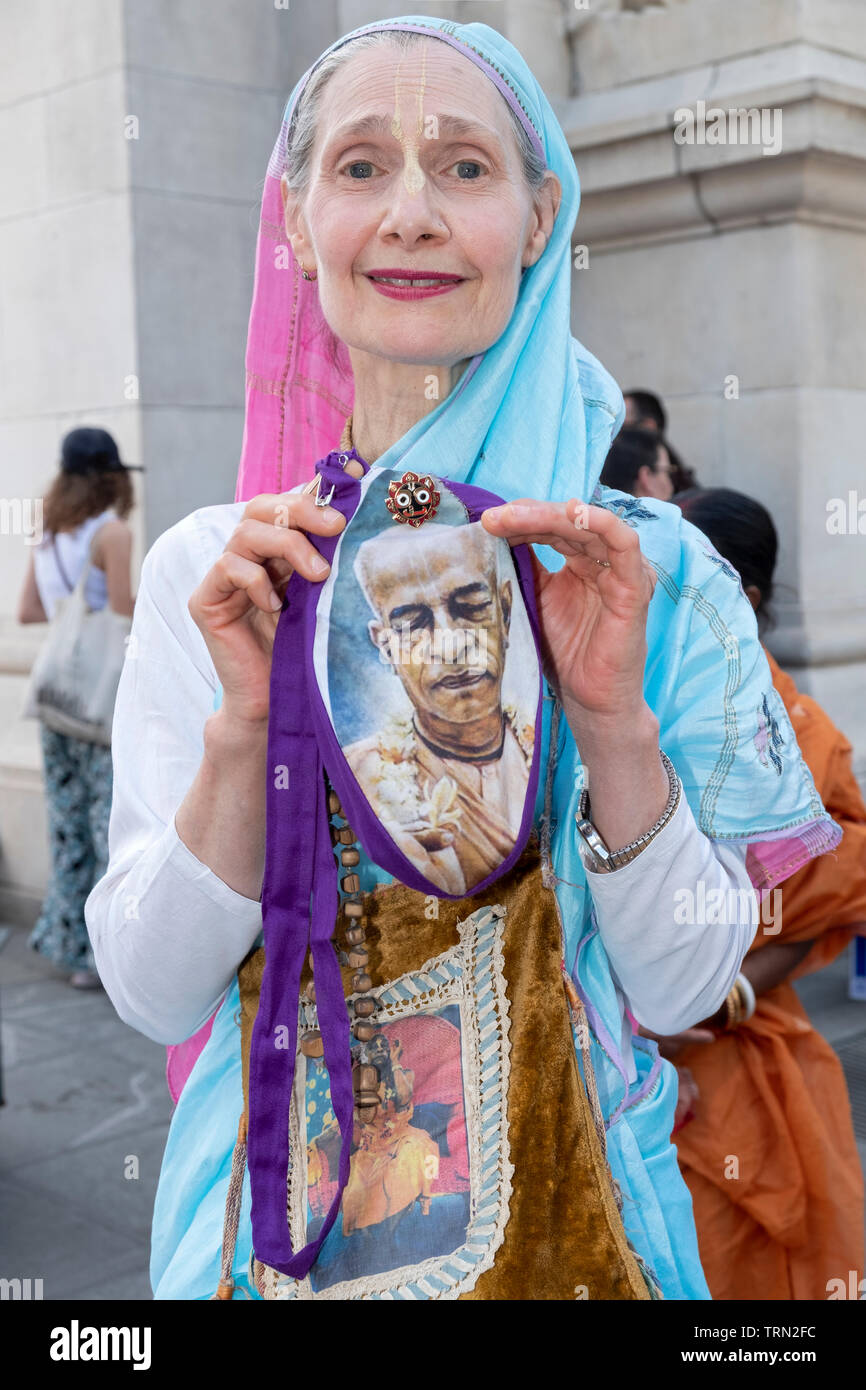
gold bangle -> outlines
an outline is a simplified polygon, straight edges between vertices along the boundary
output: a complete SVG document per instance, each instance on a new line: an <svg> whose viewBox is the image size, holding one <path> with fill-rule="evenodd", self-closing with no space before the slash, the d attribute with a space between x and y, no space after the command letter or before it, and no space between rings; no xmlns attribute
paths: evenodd
<svg viewBox="0 0 866 1390"><path fill-rule="evenodd" d="M726 998L727 1018L726 1029L731 1030L736 1028L744 1019L746 1015L746 1003L738 982L735 982Z"/></svg>
<svg viewBox="0 0 866 1390"><path fill-rule="evenodd" d="M726 1019L725 1026L726 1030L731 1030L734 1026L735 1008L732 996L734 992L732 987L725 1000L726 1014Z"/></svg>

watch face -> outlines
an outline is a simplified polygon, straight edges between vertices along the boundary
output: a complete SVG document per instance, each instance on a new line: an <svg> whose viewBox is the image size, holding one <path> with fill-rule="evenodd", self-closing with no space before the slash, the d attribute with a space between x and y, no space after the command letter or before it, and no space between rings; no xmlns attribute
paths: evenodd
<svg viewBox="0 0 866 1390"><path fill-rule="evenodd" d="M607 848L593 825L588 819L575 817L576 827L580 841L579 850L585 869L594 872L606 872L608 868L607 858L608 854Z"/></svg>
<svg viewBox="0 0 866 1390"><path fill-rule="evenodd" d="M589 873L602 873L606 871L603 863L594 856L589 849L582 844L579 848L579 853L584 869Z"/></svg>

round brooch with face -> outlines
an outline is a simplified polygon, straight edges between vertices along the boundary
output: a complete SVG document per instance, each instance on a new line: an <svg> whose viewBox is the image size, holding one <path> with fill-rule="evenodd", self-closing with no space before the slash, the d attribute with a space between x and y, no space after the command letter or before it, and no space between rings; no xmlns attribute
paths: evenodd
<svg viewBox="0 0 866 1390"><path fill-rule="evenodd" d="M399 481L392 481L389 485L389 495L386 501L386 506L395 521L417 527L435 515L441 499L430 475L419 476L410 471L405 473Z"/></svg>

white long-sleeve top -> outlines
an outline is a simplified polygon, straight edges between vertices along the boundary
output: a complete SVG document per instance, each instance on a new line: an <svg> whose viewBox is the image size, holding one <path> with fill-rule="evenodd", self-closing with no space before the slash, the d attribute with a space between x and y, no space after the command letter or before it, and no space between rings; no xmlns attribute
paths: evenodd
<svg viewBox="0 0 866 1390"><path fill-rule="evenodd" d="M193 1034L212 1013L262 928L262 903L239 894L193 854L178 835L174 819L201 765L205 721L213 713L218 677L204 639L189 613L188 599L224 549L246 506L245 502L202 507L167 530L150 548L143 565L126 660L118 689L112 733L113 796L109 828L109 865L87 899L84 912L100 977L121 1019L159 1043L179 1043ZM674 1033L715 1012L729 991L756 928L757 910L745 863L745 847L714 843L700 832L684 796L669 823L633 862L610 874L588 874L598 924L621 1003L623 1056L634 1078L627 1007L646 1027L663 1034ZM721 925L682 920L681 894L702 882L706 896L718 889L742 909Z"/></svg>

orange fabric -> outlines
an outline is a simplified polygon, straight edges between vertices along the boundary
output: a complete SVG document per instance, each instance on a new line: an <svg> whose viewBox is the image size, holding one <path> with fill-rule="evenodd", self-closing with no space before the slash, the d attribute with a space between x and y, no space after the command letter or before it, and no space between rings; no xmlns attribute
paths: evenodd
<svg viewBox="0 0 866 1390"><path fill-rule="evenodd" d="M677 1065L690 1069L699 1091L694 1115L675 1136L680 1165L692 1195L702 1264L714 1300L827 1299L829 1279L841 1278L848 1287L850 1270L863 1277L863 1180L853 1131L846 1082L836 1053L813 1028L791 984L787 980L758 997L755 1015L746 1023L710 1044L690 1046L677 1056ZM767 652L774 684L786 707L801 750L826 807L845 832L837 850L812 861L782 884L781 932L769 936L759 927L751 952L777 942L815 941L792 975L798 976L826 966L845 946L859 925L866 932L866 808L850 766L851 746L816 702L802 693Z"/></svg>

